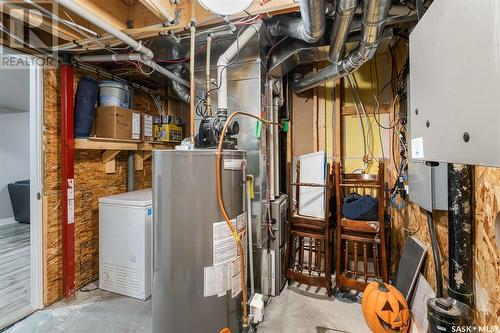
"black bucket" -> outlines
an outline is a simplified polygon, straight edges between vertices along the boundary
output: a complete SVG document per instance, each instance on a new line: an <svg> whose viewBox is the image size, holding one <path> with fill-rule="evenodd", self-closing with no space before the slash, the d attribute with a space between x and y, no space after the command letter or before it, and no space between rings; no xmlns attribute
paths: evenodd
<svg viewBox="0 0 500 333"><path fill-rule="evenodd" d="M75 99L74 128L74 137L87 137L91 134L98 94L98 82L90 77L82 77L79 82Z"/></svg>

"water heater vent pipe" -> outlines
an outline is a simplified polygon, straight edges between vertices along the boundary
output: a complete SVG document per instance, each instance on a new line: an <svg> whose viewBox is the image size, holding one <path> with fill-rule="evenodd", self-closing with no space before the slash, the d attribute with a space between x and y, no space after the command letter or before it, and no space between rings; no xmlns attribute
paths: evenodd
<svg viewBox="0 0 500 333"><path fill-rule="evenodd" d="M228 104L227 77L227 67L232 64L230 63L238 54L243 47L250 41L252 37L259 33L263 23L260 20L251 25L243 32L239 36L223 54L219 58L217 64L217 78L219 87L218 92L218 112L223 118L227 117Z"/></svg>

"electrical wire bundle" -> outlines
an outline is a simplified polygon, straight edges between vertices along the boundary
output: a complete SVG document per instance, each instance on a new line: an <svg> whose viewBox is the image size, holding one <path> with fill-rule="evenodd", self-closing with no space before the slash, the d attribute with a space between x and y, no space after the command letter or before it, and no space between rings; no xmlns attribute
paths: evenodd
<svg viewBox="0 0 500 333"><path fill-rule="evenodd" d="M407 119L406 113L400 111L396 113L396 104L393 102L393 116L399 118L392 132L392 139L391 143L393 152L392 157L394 166L398 173L394 184L389 193L391 203L395 208L400 209L405 208L406 194L405 183L408 179L408 168ZM397 56L397 49L393 47L389 47L392 66L392 78L390 82L394 100L398 100L400 105L407 101L407 80L409 73L409 56L405 54L405 59L403 64L399 70L396 62ZM396 147L399 146L399 164L396 157ZM400 36L398 40L403 40ZM397 199L399 195L400 200Z"/></svg>
<svg viewBox="0 0 500 333"><path fill-rule="evenodd" d="M380 160L376 158L372 150L373 144L373 136L372 123L375 122L378 127L378 133L381 149L382 160L385 160L385 154L382 136L382 130L386 130L391 131L391 140L392 162L397 173L396 181L389 191L389 198L392 205L398 209L405 208L406 192L404 184L407 180L408 162L407 125L407 118L405 113L400 111L399 105L407 100L407 78L409 74L409 57L405 54L403 65L399 67L397 61L397 48L390 46L389 51L391 59L391 80L379 90L378 86L379 78L376 56L370 64L370 78L372 95L375 102L372 120L369 119L364 102L361 96L355 74L350 74L346 77L357 116L360 122L360 128L363 138L363 168L356 170L362 173L366 172L370 162L374 160ZM381 120L380 101L380 97L389 86L391 89L393 98L391 107L392 113L392 120L389 125L383 125ZM398 36L398 40L403 38ZM400 195L401 200L397 199Z"/></svg>

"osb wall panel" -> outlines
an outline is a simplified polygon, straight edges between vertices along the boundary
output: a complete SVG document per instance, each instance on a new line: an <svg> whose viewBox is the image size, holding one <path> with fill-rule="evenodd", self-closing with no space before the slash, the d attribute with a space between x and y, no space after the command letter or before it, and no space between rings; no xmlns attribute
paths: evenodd
<svg viewBox="0 0 500 333"><path fill-rule="evenodd" d="M314 127L314 122L312 112L315 108L314 105L316 101L311 92L307 92L300 95L293 94L293 99L292 103L293 107L292 118L292 125L293 157L297 157L306 154L310 153L315 151L315 139L316 135Z"/></svg>
<svg viewBox="0 0 500 333"><path fill-rule="evenodd" d="M475 170L475 242L474 249L475 303L474 316L478 325L498 325L500 316L500 286L499 282L500 276L500 249L496 246L495 233L495 222L500 210L500 169L496 168L481 167L477 166ZM426 212L411 202L403 212L393 212L392 235L392 263L396 264L405 241L409 235L413 235L427 245L429 249L424 266L424 276L435 290L435 265L432 257L430 237L428 232ZM441 256L441 266L443 271L445 291L447 287L448 273L448 225L447 211L434 211L434 219ZM395 269L395 265L391 268Z"/></svg>
<svg viewBox="0 0 500 333"><path fill-rule="evenodd" d="M475 316L478 322L482 325L500 325L500 250L497 245L495 237L500 237L500 235L495 235L495 223L500 210L500 169L496 168L476 167L475 174L476 224L475 239L476 243L474 256L475 282L475 295L476 311Z"/></svg>
<svg viewBox="0 0 500 333"><path fill-rule="evenodd" d="M101 161L101 151L75 151L75 285L79 288L98 278L98 198L104 196L125 192L127 179L127 153L123 152L118 155L116 161L116 174L106 174L104 165ZM61 212L60 134L60 113L59 72L55 70L44 70L44 191L43 195L44 211L44 304L49 305L62 297L62 255ZM141 91L136 91L134 108L142 112L153 114L157 112L150 98ZM151 160L146 160L144 164L144 170L136 172L136 190L151 187ZM75 93L78 81L82 74L75 72Z"/></svg>
<svg viewBox="0 0 500 333"><path fill-rule="evenodd" d="M61 228L61 190L60 155L60 141L59 139L60 131L59 127L60 119L59 105L60 97L58 89L58 80L59 72L54 70L44 70L44 133L43 137L44 143L44 188L43 201L44 219L43 223L44 245L44 304L50 304L60 298L62 286L61 277L62 266L61 257L61 245L62 241Z"/></svg>
<svg viewBox="0 0 500 333"><path fill-rule="evenodd" d="M405 242L408 236L413 236L421 241L428 247L428 251L424 266L423 274L434 290L436 286L435 275L435 267L431 250L431 242L427 224L427 213L417 205L409 202L407 206L402 212L392 209L392 226L391 243L392 247L391 252L391 272L395 272ZM448 263L448 220L446 211L435 211L433 215L433 220L436 231L440 252L441 266L443 273L445 288L447 287Z"/></svg>

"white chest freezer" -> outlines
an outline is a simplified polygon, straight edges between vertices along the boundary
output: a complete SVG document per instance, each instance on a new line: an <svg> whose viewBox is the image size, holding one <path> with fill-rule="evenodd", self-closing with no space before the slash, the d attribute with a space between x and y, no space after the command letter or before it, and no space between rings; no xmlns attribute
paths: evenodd
<svg viewBox="0 0 500 333"><path fill-rule="evenodd" d="M99 288L105 290L144 300L151 295L152 265L152 189L129 192L111 196L99 198Z"/></svg>

